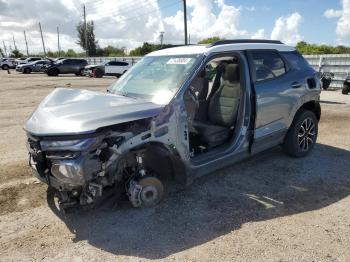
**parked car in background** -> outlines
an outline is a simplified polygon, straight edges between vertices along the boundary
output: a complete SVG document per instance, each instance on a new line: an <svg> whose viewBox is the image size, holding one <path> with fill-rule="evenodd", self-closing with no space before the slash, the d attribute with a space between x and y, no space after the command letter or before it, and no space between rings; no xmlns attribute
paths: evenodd
<svg viewBox="0 0 350 262"><path fill-rule="evenodd" d="M84 59L76 59L70 58L68 59L63 59L56 62L46 67L45 72L46 72L48 76L57 76L60 74L74 74L78 76L79 76L83 75L85 66L89 63Z"/></svg>
<svg viewBox="0 0 350 262"><path fill-rule="evenodd" d="M29 162L35 176L57 192L60 208L69 208L77 204L88 205L103 199L107 192L127 195L133 207L145 207L154 206L162 200L172 182L188 185L197 178L275 146L281 146L287 154L293 157L304 157L310 153L316 143L321 112L319 99L321 90L319 75L293 47L287 46L278 41L264 40L225 40L209 45L192 45L165 49L153 52L144 57L108 89L109 93L67 88L57 88L45 98L28 120L24 127L27 134L27 147L29 151Z"/></svg>
<svg viewBox="0 0 350 262"><path fill-rule="evenodd" d="M99 65L90 65L86 66L84 70L84 74L88 76L100 78L104 76L114 76L119 77L123 74L129 69L131 68L132 64L125 61L109 61L107 62L102 63Z"/></svg>
<svg viewBox="0 0 350 262"><path fill-rule="evenodd" d="M42 60L44 59L40 57L27 57L29 58L24 58L16 59L16 66L18 65L27 64L35 61Z"/></svg>
<svg viewBox="0 0 350 262"><path fill-rule="evenodd" d="M15 59L11 58L1 58L0 61L0 68L3 70L13 69L17 66L15 64Z"/></svg>
<svg viewBox="0 0 350 262"><path fill-rule="evenodd" d="M347 95L349 94L350 90L350 76L348 76L344 82L342 90L342 94Z"/></svg>
<svg viewBox="0 0 350 262"><path fill-rule="evenodd" d="M45 70L45 66L47 65L51 65L52 63L52 61L46 60L40 60L25 64L19 65L15 68L17 72L21 72L25 74L29 74L32 72L44 72Z"/></svg>

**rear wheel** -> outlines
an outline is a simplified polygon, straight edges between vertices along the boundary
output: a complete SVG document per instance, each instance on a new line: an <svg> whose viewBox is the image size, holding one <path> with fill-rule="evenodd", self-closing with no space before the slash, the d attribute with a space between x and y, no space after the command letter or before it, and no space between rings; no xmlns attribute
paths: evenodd
<svg viewBox="0 0 350 262"><path fill-rule="evenodd" d="M342 94L347 95L349 92L349 87L345 86L344 86L342 90Z"/></svg>
<svg viewBox="0 0 350 262"><path fill-rule="evenodd" d="M47 71L48 76L58 76L59 72L57 68L52 68Z"/></svg>
<svg viewBox="0 0 350 262"><path fill-rule="evenodd" d="M9 68L9 66L7 65L3 65L2 68L4 70L8 70Z"/></svg>
<svg viewBox="0 0 350 262"><path fill-rule="evenodd" d="M289 155L295 157L303 157L311 152L316 142L318 133L318 121L314 113L310 111L300 111L296 116L286 136L283 146L284 151Z"/></svg>
<svg viewBox="0 0 350 262"><path fill-rule="evenodd" d="M24 74L30 74L31 73L31 69L29 68L25 68L23 71Z"/></svg>
<svg viewBox="0 0 350 262"><path fill-rule="evenodd" d="M98 69L94 69L95 71L95 77L98 78L102 78L103 77L103 73L102 70Z"/></svg>
<svg viewBox="0 0 350 262"><path fill-rule="evenodd" d="M80 69L78 73L76 73L76 76L83 76L84 72L84 69Z"/></svg>

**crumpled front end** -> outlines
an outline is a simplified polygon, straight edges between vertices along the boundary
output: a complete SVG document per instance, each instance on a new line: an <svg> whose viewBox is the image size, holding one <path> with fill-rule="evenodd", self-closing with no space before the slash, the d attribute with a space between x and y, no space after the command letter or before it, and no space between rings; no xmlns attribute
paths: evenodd
<svg viewBox="0 0 350 262"><path fill-rule="evenodd" d="M69 198L81 204L85 204L90 202L102 193L103 181L98 179L98 175L102 170L102 165L103 159L99 156L98 151L101 146L104 136L82 137L78 138L62 137L52 138L38 137L28 134L27 146L29 151L29 163L36 177L50 186L62 192L70 192Z"/></svg>

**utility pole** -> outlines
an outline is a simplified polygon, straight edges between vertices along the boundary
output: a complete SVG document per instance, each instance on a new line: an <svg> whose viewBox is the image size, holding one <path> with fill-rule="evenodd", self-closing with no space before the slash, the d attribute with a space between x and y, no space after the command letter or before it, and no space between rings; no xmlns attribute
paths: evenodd
<svg viewBox="0 0 350 262"><path fill-rule="evenodd" d="M84 29L85 41L86 57L89 57L88 46L87 31L86 13L86 11L85 4L83 5L84 21Z"/></svg>
<svg viewBox="0 0 350 262"><path fill-rule="evenodd" d="M44 54L44 57L46 57L46 51L44 41L42 31L41 24L39 21L39 27L41 35L42 42Z"/></svg>
<svg viewBox="0 0 350 262"><path fill-rule="evenodd" d="M58 44L58 57L60 57L60 37L59 32L59 28L57 25L57 30Z"/></svg>
<svg viewBox="0 0 350 262"><path fill-rule="evenodd" d="M191 45L191 35L189 33L188 38L188 44Z"/></svg>
<svg viewBox="0 0 350 262"><path fill-rule="evenodd" d="M13 34L13 38L14 50L17 50L17 48L14 36Z"/></svg>
<svg viewBox="0 0 350 262"><path fill-rule="evenodd" d="M186 0L183 0L184 16L184 31L185 41L185 45L189 44L188 43L187 38L187 9Z"/></svg>
<svg viewBox="0 0 350 262"><path fill-rule="evenodd" d="M164 32L160 32L160 42L161 48L163 46Z"/></svg>
<svg viewBox="0 0 350 262"><path fill-rule="evenodd" d="M24 30L24 37L26 46L27 56L28 58L29 56L29 52L27 40L26 36L26 32Z"/></svg>
<svg viewBox="0 0 350 262"><path fill-rule="evenodd" d="M4 51L6 56L7 58L8 56L7 49L4 41L3 42Z"/></svg>

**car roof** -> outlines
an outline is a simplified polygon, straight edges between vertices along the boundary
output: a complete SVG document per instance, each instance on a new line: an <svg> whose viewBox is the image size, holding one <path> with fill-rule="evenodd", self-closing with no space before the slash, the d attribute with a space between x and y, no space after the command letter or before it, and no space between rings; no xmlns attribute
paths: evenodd
<svg viewBox="0 0 350 262"><path fill-rule="evenodd" d="M182 46L164 49L152 52L146 56L159 56L180 55L203 54L208 55L206 54L217 52L235 51L246 50L254 50L252 49L261 50L277 50L282 52L295 51L295 48L276 41L270 41L262 42L262 40L256 41L258 42L250 41L245 42L239 41L231 41L233 42L225 41L216 43L209 45L192 45Z"/></svg>

